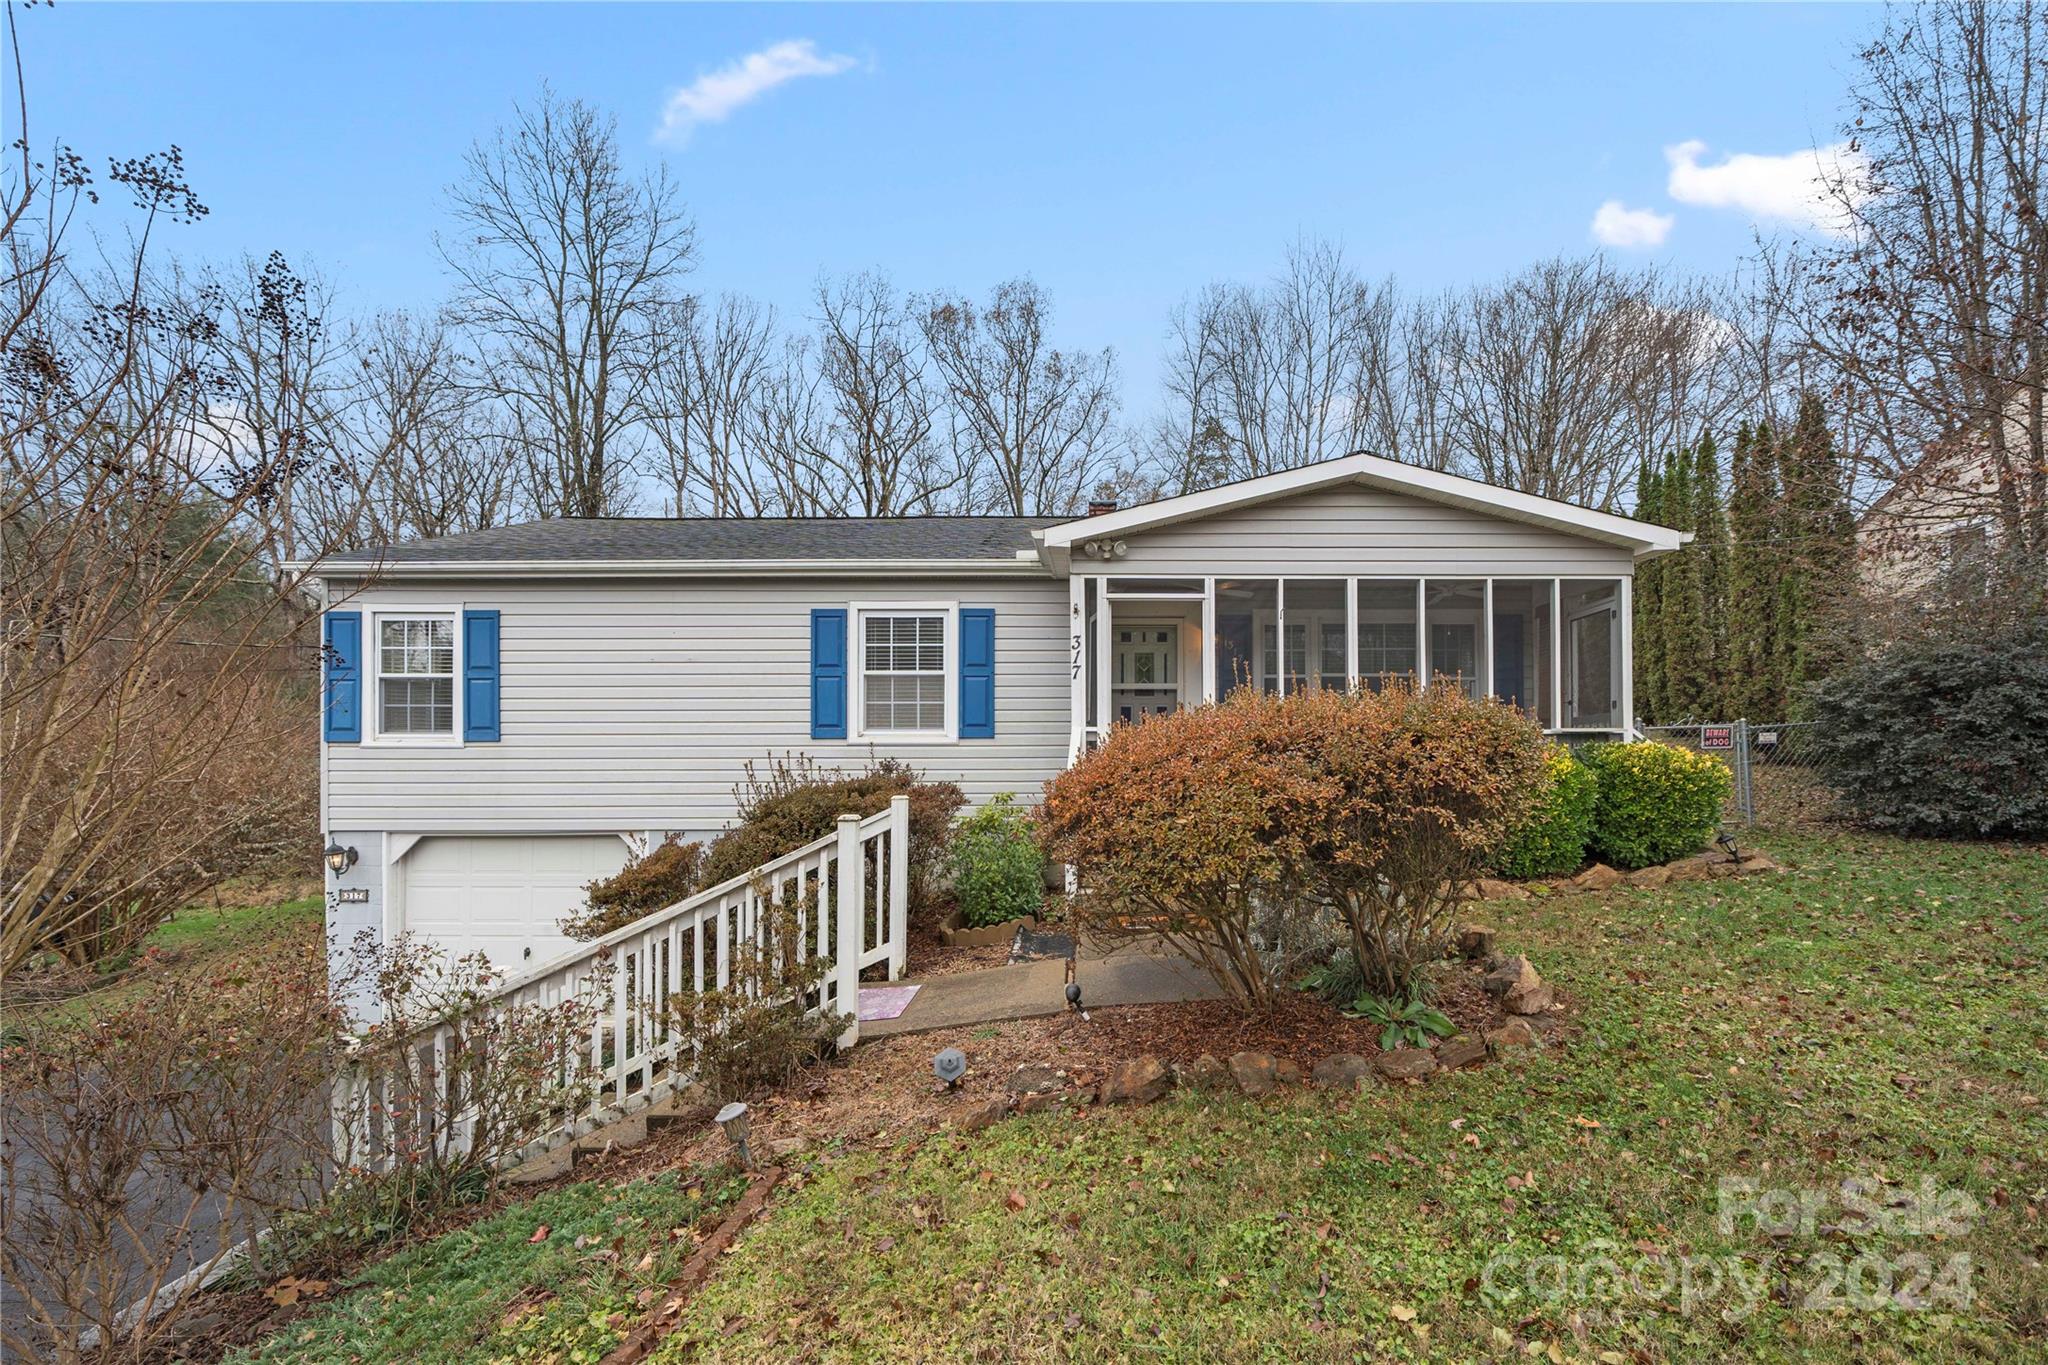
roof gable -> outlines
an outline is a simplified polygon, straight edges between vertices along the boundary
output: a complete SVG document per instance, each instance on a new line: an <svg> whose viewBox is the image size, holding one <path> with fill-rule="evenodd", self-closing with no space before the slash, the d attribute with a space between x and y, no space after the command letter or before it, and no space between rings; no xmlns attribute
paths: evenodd
<svg viewBox="0 0 2048 1365"><path fill-rule="evenodd" d="M1032 532L1044 553L1058 561L1086 542L1129 535L1346 483L1357 483L1627 548L1638 558L1675 550L1691 535L1665 527L1360 453L1099 515L1064 522Z"/></svg>

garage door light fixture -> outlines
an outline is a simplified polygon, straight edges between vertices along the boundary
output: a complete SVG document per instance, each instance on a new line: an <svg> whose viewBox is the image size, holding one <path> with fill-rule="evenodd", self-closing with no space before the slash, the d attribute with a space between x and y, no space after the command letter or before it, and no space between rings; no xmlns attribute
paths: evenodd
<svg viewBox="0 0 2048 1365"><path fill-rule="evenodd" d="M328 866L337 877L342 875L357 863L359 857L357 849L352 846L344 847L335 842L331 842L324 852L324 857Z"/></svg>

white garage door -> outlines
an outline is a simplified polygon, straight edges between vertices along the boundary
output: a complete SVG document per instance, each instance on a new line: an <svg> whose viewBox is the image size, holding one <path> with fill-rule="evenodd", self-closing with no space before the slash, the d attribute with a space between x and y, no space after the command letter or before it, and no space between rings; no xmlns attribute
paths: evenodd
<svg viewBox="0 0 2048 1365"><path fill-rule="evenodd" d="M422 839L402 860L406 931L434 939L454 954L483 950L498 968L516 974L550 960L576 946L558 930L559 920L582 906L584 884L622 868L628 851L618 835L572 835L568 836L430 837Z"/></svg>

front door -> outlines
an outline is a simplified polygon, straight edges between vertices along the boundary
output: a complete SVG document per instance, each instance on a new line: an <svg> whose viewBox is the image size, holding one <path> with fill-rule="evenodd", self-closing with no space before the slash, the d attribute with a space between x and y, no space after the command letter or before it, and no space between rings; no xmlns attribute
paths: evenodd
<svg viewBox="0 0 2048 1365"><path fill-rule="evenodd" d="M1145 715L1166 714L1177 708L1180 693L1178 666L1180 649L1179 626L1171 624L1118 625L1113 633L1112 711L1119 722L1131 722Z"/></svg>
<svg viewBox="0 0 2048 1365"><path fill-rule="evenodd" d="M1613 608L1603 607L1569 618L1569 677L1566 724L1568 728L1589 729L1613 728L1618 725L1616 704L1619 690L1619 655L1615 640L1617 616Z"/></svg>

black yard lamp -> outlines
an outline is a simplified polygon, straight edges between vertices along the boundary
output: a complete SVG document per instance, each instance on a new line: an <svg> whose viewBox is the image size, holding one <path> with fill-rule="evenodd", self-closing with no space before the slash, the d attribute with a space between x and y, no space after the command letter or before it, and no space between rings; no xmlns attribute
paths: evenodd
<svg viewBox="0 0 2048 1365"><path fill-rule="evenodd" d="M714 1121L724 1135L736 1150L743 1167L749 1170L754 1169L754 1159L749 1146L750 1120L748 1107L742 1102L735 1101L727 1104L716 1114Z"/></svg>
<svg viewBox="0 0 2048 1365"><path fill-rule="evenodd" d="M338 878L357 863L359 857L357 849L352 846L344 847L335 842L331 842L324 852L324 858L327 865Z"/></svg>

